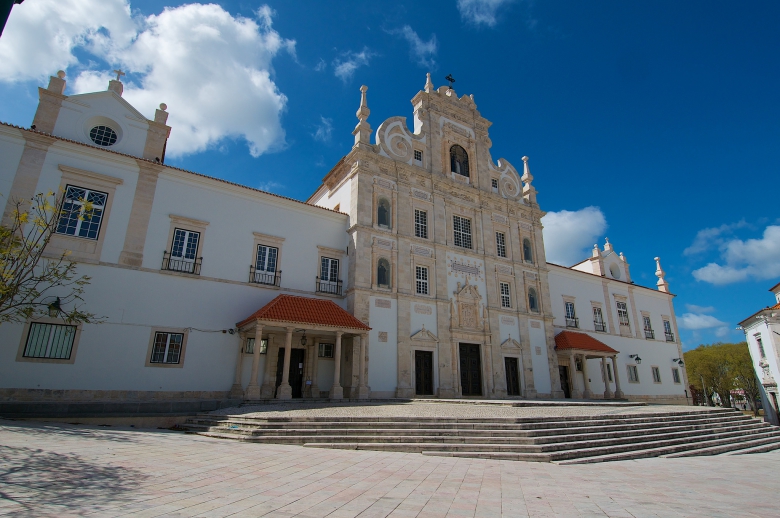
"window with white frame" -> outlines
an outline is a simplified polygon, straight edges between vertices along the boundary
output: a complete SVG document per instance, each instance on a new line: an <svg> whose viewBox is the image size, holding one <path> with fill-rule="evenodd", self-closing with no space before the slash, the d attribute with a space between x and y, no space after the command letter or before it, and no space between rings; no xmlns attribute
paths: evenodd
<svg viewBox="0 0 780 518"><path fill-rule="evenodd" d="M654 384L655 383L661 383L661 378L660 371L659 367L655 366L654 365L651 369Z"/></svg>
<svg viewBox="0 0 780 518"><path fill-rule="evenodd" d="M761 359L766 358L765 352L763 344L762 337L760 333L756 333L754 337L756 341Z"/></svg>
<svg viewBox="0 0 780 518"><path fill-rule="evenodd" d="M496 232L496 246L497 256L505 258L507 257L506 246L506 238L504 232Z"/></svg>
<svg viewBox="0 0 780 518"><path fill-rule="evenodd" d="M565 301L565 311L566 327L578 327L578 321L576 315L575 309L574 302L570 301Z"/></svg>
<svg viewBox="0 0 780 518"><path fill-rule="evenodd" d="M156 332L155 335L150 363L178 364L181 356L184 335L181 333Z"/></svg>
<svg viewBox="0 0 780 518"><path fill-rule="evenodd" d="M67 184L62 207L57 226L56 233L94 240L98 239L100 227L109 194Z"/></svg>
<svg viewBox="0 0 780 518"><path fill-rule="evenodd" d="M606 332L606 326L603 319L603 316L601 307L593 306L593 310L594 326L596 331L602 332Z"/></svg>
<svg viewBox="0 0 780 518"><path fill-rule="evenodd" d="M415 236L419 238L428 239L428 229L427 212L419 209L415 209L414 214Z"/></svg>
<svg viewBox="0 0 780 518"><path fill-rule="evenodd" d="M423 266L415 266L416 288L416 293L418 294L429 295L429 275L428 268Z"/></svg>
<svg viewBox="0 0 780 518"><path fill-rule="evenodd" d="M321 280L328 282L337 282L339 278L339 260L334 258L322 257L321 260Z"/></svg>
<svg viewBox="0 0 780 518"><path fill-rule="evenodd" d="M680 374L679 369L675 368L672 368L673 380L674 384L680 384L681 382Z"/></svg>
<svg viewBox="0 0 780 518"><path fill-rule="evenodd" d="M645 336L648 339L654 339L654 331L653 331L650 317L646 315L643 315L643 324Z"/></svg>
<svg viewBox="0 0 780 518"><path fill-rule="evenodd" d="M511 308L510 284L506 282L499 282L500 289L501 307L506 308Z"/></svg>
<svg viewBox="0 0 780 518"><path fill-rule="evenodd" d="M672 331L671 325L669 320L664 319L663 324L666 341L671 342L675 341L674 340L674 335Z"/></svg>
<svg viewBox="0 0 780 518"><path fill-rule="evenodd" d="M472 247L471 220L463 217L457 216L453 216L453 225L454 245L459 247L471 249Z"/></svg>
<svg viewBox="0 0 780 518"><path fill-rule="evenodd" d="M255 264L256 271L271 273L276 272L278 253L278 248L259 244L257 247L256 262L256 266Z"/></svg>
<svg viewBox="0 0 780 518"><path fill-rule="evenodd" d="M626 302L619 301L616 303L618 315L620 325L628 327L630 326L629 319Z"/></svg>
<svg viewBox="0 0 780 518"><path fill-rule="evenodd" d="M43 323L33 321L30 325L26 344L23 353L23 357L30 358L42 358L64 360L70 359L77 330L77 326Z"/></svg>
<svg viewBox="0 0 780 518"><path fill-rule="evenodd" d="M639 379L637 366L635 365L627 365L628 379L629 382L634 383L639 383Z"/></svg>
<svg viewBox="0 0 780 518"><path fill-rule="evenodd" d="M318 350L318 357L325 358L334 358L334 344L330 343L319 343Z"/></svg>
<svg viewBox="0 0 780 518"><path fill-rule="evenodd" d="M255 349L256 337L246 338L245 351L243 351L247 354L253 354ZM267 354L267 350L268 340L262 338L260 348L258 351L259 354Z"/></svg>
<svg viewBox="0 0 780 518"><path fill-rule="evenodd" d="M171 247L171 257L186 262L194 262L196 258L200 236L199 232L192 231L178 228L175 228L174 232L173 241Z"/></svg>

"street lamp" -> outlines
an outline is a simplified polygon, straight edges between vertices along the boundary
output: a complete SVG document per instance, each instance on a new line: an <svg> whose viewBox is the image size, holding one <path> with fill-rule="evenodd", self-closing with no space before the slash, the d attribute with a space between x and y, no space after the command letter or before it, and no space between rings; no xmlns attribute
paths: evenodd
<svg viewBox="0 0 780 518"><path fill-rule="evenodd" d="M641 360L642 361L638 354L633 354L628 357L634 359L637 364L641 364Z"/></svg>

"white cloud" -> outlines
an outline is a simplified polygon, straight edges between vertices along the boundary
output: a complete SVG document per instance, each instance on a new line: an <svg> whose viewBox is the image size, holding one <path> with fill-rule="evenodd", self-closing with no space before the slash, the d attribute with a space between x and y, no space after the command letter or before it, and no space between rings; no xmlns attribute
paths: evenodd
<svg viewBox="0 0 780 518"><path fill-rule="evenodd" d="M599 208L591 206L577 211L570 211L548 212L542 220L546 255L549 262L568 266L576 263L590 256L588 252L596 241L605 231L607 227L606 219Z"/></svg>
<svg viewBox="0 0 780 518"><path fill-rule="evenodd" d="M266 181L268 182L263 182L259 184L257 188L260 190L273 193L278 193L279 189L284 187L283 184L273 181Z"/></svg>
<svg viewBox="0 0 780 518"><path fill-rule="evenodd" d="M497 13L500 8L505 5L511 3L512 0L457 0L457 6L462 18L468 22L478 25L483 24L492 27L496 25L497 21Z"/></svg>
<svg viewBox="0 0 780 518"><path fill-rule="evenodd" d="M695 237L693 243L683 251L683 255L693 255L705 252L712 249L720 247L726 243L725 235L732 234L733 230L746 227L747 223L743 220L732 224L725 224L718 227L706 228L699 231Z"/></svg>
<svg viewBox="0 0 780 518"><path fill-rule="evenodd" d="M288 101L271 79L271 61L282 50L294 56L295 42L281 37L271 26L273 11L266 6L258 8L255 19L235 17L217 5L190 4L174 8L165 8L161 14L132 19L129 4L123 0L41 0L22 4L13 10L21 12L30 5L36 7L23 26L24 34L16 34L8 41L4 33L0 46L0 79L11 80L39 77L70 66L81 71L72 50L81 47L107 63L106 70L118 65L130 73L123 97L150 118L161 101L168 103L172 130L167 149L169 157L198 152L216 145L225 138L242 138L246 140L251 154L256 156L284 145L284 132L279 118ZM69 82L70 90L79 93L106 89L109 73L87 70L79 73ZM9 65L4 58L8 51L6 44L16 49L30 45L39 50L30 53L29 63L19 62ZM67 32L59 29L61 16L66 19ZM75 10L79 16L71 16L69 10ZM39 39L51 45L38 44Z"/></svg>
<svg viewBox="0 0 780 518"><path fill-rule="evenodd" d="M688 311L694 313L711 313L715 311L715 308L712 306L700 306L693 304L687 304L686 302L685 306Z"/></svg>
<svg viewBox="0 0 780 518"><path fill-rule="evenodd" d="M355 70L361 66L368 66L371 58L376 55L365 46L362 51L358 53L350 51L344 53L341 57L334 60L333 64L334 70L334 74L345 83L349 81L354 74Z"/></svg>
<svg viewBox="0 0 780 518"><path fill-rule="evenodd" d="M682 328L692 330L698 330L716 328L725 327L727 324L711 315L698 314L694 313L686 313L678 318L678 325Z"/></svg>
<svg viewBox="0 0 780 518"><path fill-rule="evenodd" d="M436 69L436 64L434 58L438 50L438 44L435 34L431 35L430 41L423 41L413 29L408 24L399 30L391 32L401 36L410 44L410 55L414 61L421 66L430 69Z"/></svg>
<svg viewBox="0 0 780 518"><path fill-rule="evenodd" d="M327 142L331 139L333 128L332 119L322 116L320 117L321 121L317 126L316 132L312 135L315 140L323 142Z"/></svg>
<svg viewBox="0 0 780 518"><path fill-rule="evenodd" d="M327 64L324 59L320 58L319 62L317 64L314 68L315 71L319 72L323 71L327 68Z"/></svg>
<svg viewBox="0 0 780 518"><path fill-rule="evenodd" d="M762 239L749 239L744 241L739 239L733 239L726 242L721 246L721 255L726 264L710 263L703 267L693 271L693 275L697 280L719 285L742 281L753 278L760 280L780 277L780 226L770 225L765 228Z"/></svg>

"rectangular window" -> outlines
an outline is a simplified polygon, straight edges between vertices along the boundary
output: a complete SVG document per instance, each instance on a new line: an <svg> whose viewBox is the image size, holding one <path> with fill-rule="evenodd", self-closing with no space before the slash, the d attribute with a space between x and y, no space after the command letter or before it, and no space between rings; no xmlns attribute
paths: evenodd
<svg viewBox="0 0 780 518"><path fill-rule="evenodd" d="M654 383L661 383L661 378L660 371L659 367L655 366L654 365L651 369Z"/></svg>
<svg viewBox="0 0 780 518"><path fill-rule="evenodd" d="M510 283L500 282L500 287L501 307L507 308L511 308Z"/></svg>
<svg viewBox="0 0 780 518"><path fill-rule="evenodd" d="M29 332L23 356L29 358L40 358L59 359L66 360L70 359L76 333L76 326L31 322Z"/></svg>
<svg viewBox="0 0 780 518"><path fill-rule="evenodd" d="M429 284L428 267L416 266L416 293L418 294L429 295Z"/></svg>
<svg viewBox="0 0 780 518"><path fill-rule="evenodd" d="M318 352L318 357L327 358L334 358L334 344L328 343L319 343Z"/></svg>
<svg viewBox="0 0 780 518"><path fill-rule="evenodd" d="M247 338L246 342L245 351L243 351L247 354L253 354L256 340L253 336L252 338ZM268 339L262 339L259 351L258 350L259 354L267 354L267 349Z"/></svg>
<svg viewBox="0 0 780 518"><path fill-rule="evenodd" d="M674 340L674 335L672 331L670 322L667 320L663 320L663 324L666 341L671 342L675 341Z"/></svg>
<svg viewBox="0 0 780 518"><path fill-rule="evenodd" d="M754 337L756 341L761 359L766 358L765 352L763 344L761 335L759 334L755 334Z"/></svg>
<svg viewBox="0 0 780 518"><path fill-rule="evenodd" d="M278 248L262 245L258 245L257 250L255 267L257 271L267 272L271 273L276 271L278 252Z"/></svg>
<svg viewBox="0 0 780 518"><path fill-rule="evenodd" d="M321 262L321 280L324 281L334 282L338 281L339 275L339 260L337 259L322 257Z"/></svg>
<svg viewBox="0 0 780 518"><path fill-rule="evenodd" d="M75 186L67 185L61 213L57 225L56 233L97 240L108 194L101 192Z"/></svg>
<svg viewBox="0 0 780 518"><path fill-rule="evenodd" d="M680 384L681 382L680 376L679 369L675 368L672 368L673 380L675 384Z"/></svg>
<svg viewBox="0 0 780 518"><path fill-rule="evenodd" d="M593 310L594 326L596 331L602 332L606 332L606 327L604 323L602 311L600 307L595 307L594 305Z"/></svg>
<svg viewBox="0 0 780 518"><path fill-rule="evenodd" d="M422 210L415 209L414 213L415 235L416 237L426 239L428 238L427 212Z"/></svg>
<svg viewBox="0 0 780 518"><path fill-rule="evenodd" d="M454 245L459 247L471 249L472 247L471 220L458 216L453 216Z"/></svg>
<svg viewBox="0 0 780 518"><path fill-rule="evenodd" d="M498 191L498 180L494 178L492 180L491 178L491 183L492 191L497 193Z"/></svg>
<svg viewBox="0 0 780 518"><path fill-rule="evenodd" d="M419 150L414 150L414 160L421 162L422 160L423 152Z"/></svg>
<svg viewBox="0 0 780 518"><path fill-rule="evenodd" d="M502 232L496 232L496 243L497 255L500 257L507 257L506 250L506 243L505 234Z"/></svg>
<svg viewBox="0 0 780 518"><path fill-rule="evenodd" d="M639 383L639 379L637 367L636 365L629 365L627 366L628 376L628 381L632 383Z"/></svg>
<svg viewBox="0 0 780 518"><path fill-rule="evenodd" d="M629 327L630 325L626 303L618 301L617 303L617 309L619 320L620 325Z"/></svg>
<svg viewBox="0 0 780 518"><path fill-rule="evenodd" d="M570 301L565 301L565 313L566 323L567 327L578 327L578 320L576 316L574 303Z"/></svg>
<svg viewBox="0 0 780 518"><path fill-rule="evenodd" d="M183 229L175 228L172 246L171 257L181 261L193 262L196 258L200 233Z"/></svg>
<svg viewBox="0 0 780 518"><path fill-rule="evenodd" d="M653 332L651 321L649 316L643 316L643 320L644 332L647 340L648 339L654 339L654 330Z"/></svg>
<svg viewBox="0 0 780 518"><path fill-rule="evenodd" d="M184 335L180 333L156 332L155 335L150 363L155 363L178 364L181 353Z"/></svg>

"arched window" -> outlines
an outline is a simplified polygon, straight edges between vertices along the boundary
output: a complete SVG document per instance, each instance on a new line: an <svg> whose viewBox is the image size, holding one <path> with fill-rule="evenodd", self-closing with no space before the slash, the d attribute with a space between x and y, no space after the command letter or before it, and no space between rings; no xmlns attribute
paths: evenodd
<svg viewBox="0 0 780 518"><path fill-rule="evenodd" d="M532 311L537 312L539 311L537 294L535 288L530 288L528 292L529 309Z"/></svg>
<svg viewBox="0 0 780 518"><path fill-rule="evenodd" d="M378 202L377 215L377 224L381 226L390 228L390 222L391 216L390 209L390 205L389 201L385 198L380 198Z"/></svg>
<svg viewBox="0 0 780 518"><path fill-rule="evenodd" d="M389 261L383 258L378 261L377 268L377 285L389 287L390 285L390 268Z"/></svg>
<svg viewBox="0 0 780 518"><path fill-rule="evenodd" d="M465 149L458 145L453 145L450 150L451 166L451 171L466 177L469 177L469 164L468 155Z"/></svg>
<svg viewBox="0 0 780 518"><path fill-rule="evenodd" d="M533 256L530 239L525 238L522 245L523 251L523 256L525 261L528 262L533 263Z"/></svg>

